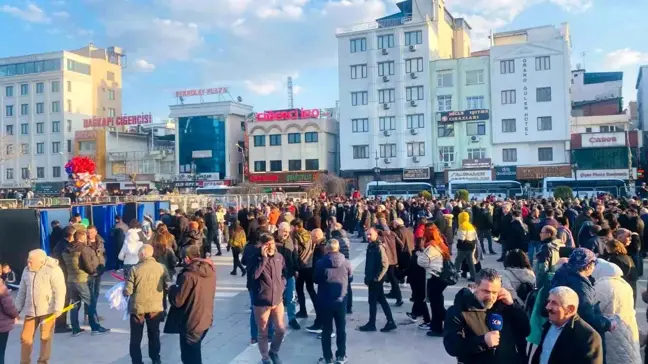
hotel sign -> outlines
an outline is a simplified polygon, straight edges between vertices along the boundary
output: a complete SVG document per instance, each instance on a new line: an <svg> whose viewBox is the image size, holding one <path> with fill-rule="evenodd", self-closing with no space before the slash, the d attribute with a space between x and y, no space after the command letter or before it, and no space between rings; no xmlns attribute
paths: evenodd
<svg viewBox="0 0 648 364"><path fill-rule="evenodd" d="M528 77L527 60L525 57L522 61L522 74L523 94L523 98L524 120L524 128L525 136L529 136L529 118L528 95L528 87L527 85L528 81Z"/></svg>
<svg viewBox="0 0 648 364"><path fill-rule="evenodd" d="M489 109L474 109L476 110L453 111L443 112L439 112L440 119L439 119L441 123L448 123L455 122L468 121L489 120Z"/></svg>
<svg viewBox="0 0 648 364"><path fill-rule="evenodd" d="M177 91L175 93L175 97L189 97L209 95L218 95L228 93L228 89L224 87L219 88L196 89Z"/></svg>
<svg viewBox="0 0 648 364"><path fill-rule="evenodd" d="M124 115L116 117L94 117L90 119L84 119L83 124L84 128L101 128L119 126L124 126L141 125L148 124L152 123L152 114L143 114L141 115L134 115L130 116Z"/></svg>
<svg viewBox="0 0 648 364"><path fill-rule="evenodd" d="M322 117L322 112L318 109L305 109L293 109L281 110L265 111L261 113L256 113L256 121L264 122L265 121L276 121L291 120L310 119L314 119Z"/></svg>

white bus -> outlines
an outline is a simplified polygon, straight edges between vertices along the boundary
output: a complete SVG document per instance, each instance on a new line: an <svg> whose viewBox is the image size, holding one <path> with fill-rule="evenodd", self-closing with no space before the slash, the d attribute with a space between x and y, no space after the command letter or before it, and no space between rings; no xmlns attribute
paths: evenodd
<svg viewBox="0 0 648 364"><path fill-rule="evenodd" d="M230 188L229 186L219 185L212 185L214 186L196 188L196 194L201 195L225 195L229 193Z"/></svg>
<svg viewBox="0 0 648 364"><path fill-rule="evenodd" d="M595 179L577 180L573 178L555 177L547 177L543 179L542 197L553 197L553 193L556 188L560 186L567 186L571 188L574 193L578 195L578 197L595 197L601 193L606 193L616 197L620 197L627 196L628 190L626 182L620 179Z"/></svg>
<svg viewBox="0 0 648 364"><path fill-rule="evenodd" d="M448 188L447 195L452 198L457 191L462 189L467 190L470 194L470 198L475 198L480 200L492 196L504 198L512 198L522 196L523 192L521 183L516 181L485 181L463 180L453 180L448 183Z"/></svg>
<svg viewBox="0 0 648 364"><path fill-rule="evenodd" d="M372 181L367 184L365 197L370 198L375 198L380 195L383 199L393 195L397 198L410 198L417 195L423 191L427 191L434 195L435 193L431 184L418 182L398 182L376 181Z"/></svg>

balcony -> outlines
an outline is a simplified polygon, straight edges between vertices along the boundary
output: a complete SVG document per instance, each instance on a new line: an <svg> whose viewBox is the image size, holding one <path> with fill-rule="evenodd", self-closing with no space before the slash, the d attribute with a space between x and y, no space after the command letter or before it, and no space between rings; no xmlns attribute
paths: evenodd
<svg viewBox="0 0 648 364"><path fill-rule="evenodd" d="M336 28L336 35L341 35L349 33L368 31L377 29L382 28L394 27L403 25L408 24L412 22L412 15L407 15L402 17L385 19L342 27ZM429 21L429 19L426 15L426 21Z"/></svg>
<svg viewBox="0 0 648 364"><path fill-rule="evenodd" d="M108 159L110 162L125 161L157 160L161 160L173 155L175 152L165 149L154 150L149 151L127 152L108 152Z"/></svg>

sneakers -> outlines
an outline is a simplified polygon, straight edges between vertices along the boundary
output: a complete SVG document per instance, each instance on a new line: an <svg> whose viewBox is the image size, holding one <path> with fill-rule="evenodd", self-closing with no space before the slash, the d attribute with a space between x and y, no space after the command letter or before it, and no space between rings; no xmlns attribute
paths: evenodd
<svg viewBox="0 0 648 364"><path fill-rule="evenodd" d="M307 312L303 311L300 311L296 313L296 318L307 318L308 316Z"/></svg>
<svg viewBox="0 0 648 364"><path fill-rule="evenodd" d="M396 308L397 307L399 307L403 305L404 303L405 302L402 299L398 301L395 303Z"/></svg>
<svg viewBox="0 0 648 364"><path fill-rule="evenodd" d="M86 331L86 330L81 328L78 330L72 329L72 333L71 335L72 337L76 337L80 335L82 333Z"/></svg>
<svg viewBox="0 0 648 364"><path fill-rule="evenodd" d="M418 324L418 328L422 330L430 330L430 324L428 323L423 323L419 325Z"/></svg>
<svg viewBox="0 0 648 364"><path fill-rule="evenodd" d="M442 337L443 335L443 333L442 332L438 332L432 331L431 330L427 332L426 335L432 337Z"/></svg>
<svg viewBox="0 0 648 364"><path fill-rule="evenodd" d="M277 353L271 352L270 351L269 356L272 362L272 364L281 364L283 363L279 357Z"/></svg>
<svg viewBox="0 0 648 364"><path fill-rule="evenodd" d="M61 327L55 328L55 333L71 333L72 331L72 329L70 325L66 325L65 327Z"/></svg>
<svg viewBox="0 0 648 364"><path fill-rule="evenodd" d="M330 337L333 338L337 337L336 336L336 333L334 332L332 332ZM322 339L322 334L318 334L318 339Z"/></svg>
<svg viewBox="0 0 648 364"><path fill-rule="evenodd" d="M348 360L347 356L345 355L343 356L337 356L335 362L335 364L345 364Z"/></svg>
<svg viewBox="0 0 648 364"><path fill-rule="evenodd" d="M237 275L237 272L236 271L232 271L231 273L230 271L230 275L235 276Z"/></svg>
<svg viewBox="0 0 648 364"><path fill-rule="evenodd" d="M334 361L331 359L326 359L322 357L320 357L317 363L320 364L334 364Z"/></svg>
<svg viewBox="0 0 648 364"><path fill-rule="evenodd" d="M417 322L417 317L413 315L409 312L407 312L405 313L408 318L414 323Z"/></svg>
<svg viewBox="0 0 648 364"><path fill-rule="evenodd" d="M358 327L358 330L362 332L373 332L377 331L375 324L372 324L368 323L368 324Z"/></svg>
<svg viewBox="0 0 648 364"><path fill-rule="evenodd" d="M300 324L298 323L296 319L294 319L289 321L289 326L294 330L300 330L301 328Z"/></svg>
<svg viewBox="0 0 648 364"><path fill-rule="evenodd" d="M392 331L396 329L397 327L394 321L388 321L385 326L379 331L383 332L383 333Z"/></svg>
<svg viewBox="0 0 648 364"><path fill-rule="evenodd" d="M322 329L321 326L313 324L312 326L306 328L307 331L311 333L321 334L322 333Z"/></svg>
<svg viewBox="0 0 648 364"><path fill-rule="evenodd" d="M99 327L97 330L93 330L91 333L92 337L93 336L103 335L110 332L112 330L103 327Z"/></svg>

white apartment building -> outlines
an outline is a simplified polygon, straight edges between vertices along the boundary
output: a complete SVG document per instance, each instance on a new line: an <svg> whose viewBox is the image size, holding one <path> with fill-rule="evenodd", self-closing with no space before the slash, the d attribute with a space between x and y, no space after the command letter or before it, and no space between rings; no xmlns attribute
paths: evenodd
<svg viewBox="0 0 648 364"><path fill-rule="evenodd" d="M490 52L491 78L493 163L499 166L541 166L568 163L569 159L567 147L570 136L570 117L571 103L569 91L571 78L570 69L571 40L568 25L564 24L559 28L545 26L493 34Z"/></svg>
<svg viewBox="0 0 648 364"><path fill-rule="evenodd" d="M61 182L68 179L64 166L76 149L73 143L75 131L83 129L83 119L95 116L114 116L121 111L121 64L123 51L116 47L101 49L90 46L74 51L63 51L0 59L0 185L4 188L27 187L43 182Z"/></svg>
<svg viewBox="0 0 648 364"><path fill-rule="evenodd" d="M648 65L644 65L639 68L639 72L638 77L636 82L637 98L637 107L638 123L639 129L644 131L648 131ZM648 135L648 134L644 133L644 135Z"/></svg>
<svg viewBox="0 0 648 364"><path fill-rule="evenodd" d="M408 0L396 4L401 11L372 22L337 29L339 70L340 155L342 175L356 178L360 188L373 178L373 169L379 168L382 179L401 179L404 169L424 168L433 166L433 124L432 91L429 76L429 61L441 58L457 58L469 56L470 50L469 25L462 19L456 19L447 11L443 0Z"/></svg>

